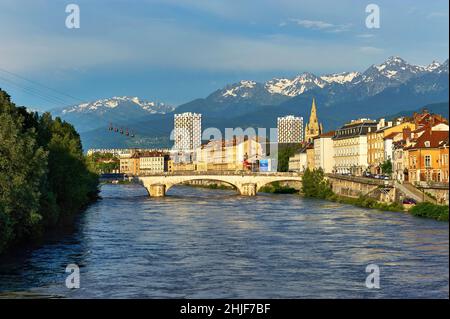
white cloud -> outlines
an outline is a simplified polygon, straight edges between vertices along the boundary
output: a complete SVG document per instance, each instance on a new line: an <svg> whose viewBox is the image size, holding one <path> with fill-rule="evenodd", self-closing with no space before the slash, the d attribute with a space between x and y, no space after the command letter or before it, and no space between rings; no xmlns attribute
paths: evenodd
<svg viewBox="0 0 450 319"><path fill-rule="evenodd" d="M427 15L428 20L429 19L438 18L448 18L448 12L432 12Z"/></svg>
<svg viewBox="0 0 450 319"><path fill-rule="evenodd" d="M365 33L367 34L360 34L356 35L356 37L364 39L370 39L375 37L375 35L373 34L369 34Z"/></svg>
<svg viewBox="0 0 450 319"><path fill-rule="evenodd" d="M321 30L327 31L330 32L342 32L350 30L351 24L335 24L319 20L315 20L297 19L292 18L288 20L300 26L308 29Z"/></svg>

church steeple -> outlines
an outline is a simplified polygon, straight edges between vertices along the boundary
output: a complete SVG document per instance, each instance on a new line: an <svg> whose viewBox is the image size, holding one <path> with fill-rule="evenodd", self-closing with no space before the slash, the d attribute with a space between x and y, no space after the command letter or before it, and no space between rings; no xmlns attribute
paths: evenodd
<svg viewBox="0 0 450 319"><path fill-rule="evenodd" d="M315 98L313 98L311 110L309 123L316 123L318 122L317 115L317 111L316 107Z"/></svg>
<svg viewBox="0 0 450 319"><path fill-rule="evenodd" d="M323 129L322 125L318 120L317 113L317 109L316 105L315 98L313 98L312 103L310 116L309 121L306 125L305 130L305 141L307 142L311 142L313 138L321 134Z"/></svg>

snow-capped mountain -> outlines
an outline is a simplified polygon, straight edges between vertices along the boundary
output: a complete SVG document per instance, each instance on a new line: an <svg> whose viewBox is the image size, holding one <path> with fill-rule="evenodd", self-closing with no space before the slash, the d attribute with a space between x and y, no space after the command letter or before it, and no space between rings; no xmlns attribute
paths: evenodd
<svg viewBox="0 0 450 319"><path fill-rule="evenodd" d="M431 72L439 68L442 65L437 61L433 60L430 64L424 67L424 70L430 72Z"/></svg>
<svg viewBox="0 0 450 319"><path fill-rule="evenodd" d="M448 58L445 62L438 67L433 70L434 73L439 73L437 74L445 73L449 74L449 62Z"/></svg>
<svg viewBox="0 0 450 319"><path fill-rule="evenodd" d="M68 107L61 110L61 114L78 113L94 113L103 114L113 109L119 108L124 106L132 108L138 108L142 110L146 111L151 114L158 114L156 113L164 114L173 111L175 107L159 102L153 102L145 100L141 100L137 97L132 97L124 96L122 97L114 97L110 98L102 99L96 101L84 103Z"/></svg>
<svg viewBox="0 0 450 319"><path fill-rule="evenodd" d="M71 106L60 109L56 109L51 111L54 116L58 116L71 123L81 132L104 126L113 123L119 125L130 123L142 120L151 115L161 115L173 111L176 107L163 103L144 100L134 97L122 96L124 97L113 97Z"/></svg>
<svg viewBox="0 0 450 319"><path fill-rule="evenodd" d="M268 92L272 94L279 94L291 97L299 95L311 89L316 88L323 88L327 83L327 82L311 73L305 72L296 77L292 79L280 78L275 78L265 83L265 87Z"/></svg>
<svg viewBox="0 0 450 319"><path fill-rule="evenodd" d="M402 85L410 80L427 74L434 73L448 72L448 59L444 64L434 61L426 66L421 66L410 64L398 56L392 56L382 63L372 65L362 73L353 71L317 76L309 72L305 72L293 78L274 78L264 83L248 80L229 85L211 94L207 99L215 102L224 103L239 103L247 101L264 105L274 104L274 101L282 102L289 98L295 97L310 92L327 92L331 95L337 96L341 98L343 94L353 90L353 95L356 99L360 99L378 94L387 88Z"/></svg>

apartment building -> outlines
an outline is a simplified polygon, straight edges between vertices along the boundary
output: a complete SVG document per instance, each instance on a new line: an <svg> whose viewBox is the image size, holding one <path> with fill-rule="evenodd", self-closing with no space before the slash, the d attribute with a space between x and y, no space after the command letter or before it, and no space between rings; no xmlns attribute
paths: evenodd
<svg viewBox="0 0 450 319"><path fill-rule="evenodd" d="M358 119L346 124L337 130L333 138L334 160L334 172L341 174L345 174L360 175L368 169L368 158L367 154L368 150L367 135L377 129L377 122L369 119Z"/></svg>
<svg viewBox="0 0 450 319"><path fill-rule="evenodd" d="M325 173L332 173L334 168L334 156L333 141L332 139L336 131L331 131L320 135L314 139L314 168L322 168Z"/></svg>
<svg viewBox="0 0 450 319"><path fill-rule="evenodd" d="M173 134L174 142L174 150L181 153L179 154L187 156L180 156L179 161L187 161L189 162L193 160L192 156L195 151L201 144L201 139L202 131L201 127L202 115L197 113L185 112L187 113L175 114L174 117L174 130Z"/></svg>
<svg viewBox="0 0 450 319"><path fill-rule="evenodd" d="M278 143L300 143L304 140L303 123L303 117L298 117L291 115L283 117L278 117L277 121L278 135Z"/></svg>

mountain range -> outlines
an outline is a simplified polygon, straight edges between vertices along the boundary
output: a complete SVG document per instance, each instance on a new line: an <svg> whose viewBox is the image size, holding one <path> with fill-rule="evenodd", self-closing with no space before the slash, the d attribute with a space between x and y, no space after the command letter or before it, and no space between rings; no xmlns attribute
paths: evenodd
<svg viewBox="0 0 450 319"><path fill-rule="evenodd" d="M116 97L54 110L52 113L74 124L81 133L84 148L99 147L112 147L145 146L152 147L167 146L171 144L168 138L173 125L173 113L194 112L203 114L203 127L216 127L220 129L227 127L276 127L276 117L291 114L302 116L308 120L312 98L316 98L319 120L323 123L326 130L335 128L349 120L359 117L378 118L409 110L416 110L426 105L449 101L448 58L443 64L435 61L426 66L413 65L396 56L390 57L382 63L373 65L363 72L354 71L317 76L309 72L304 72L292 78L274 78L263 83L250 80L243 80L226 86L213 92L205 98L199 98L176 107L162 103L144 101L137 98L123 97ZM110 133L106 128L110 124L132 128L136 133L136 137L132 139Z"/></svg>

